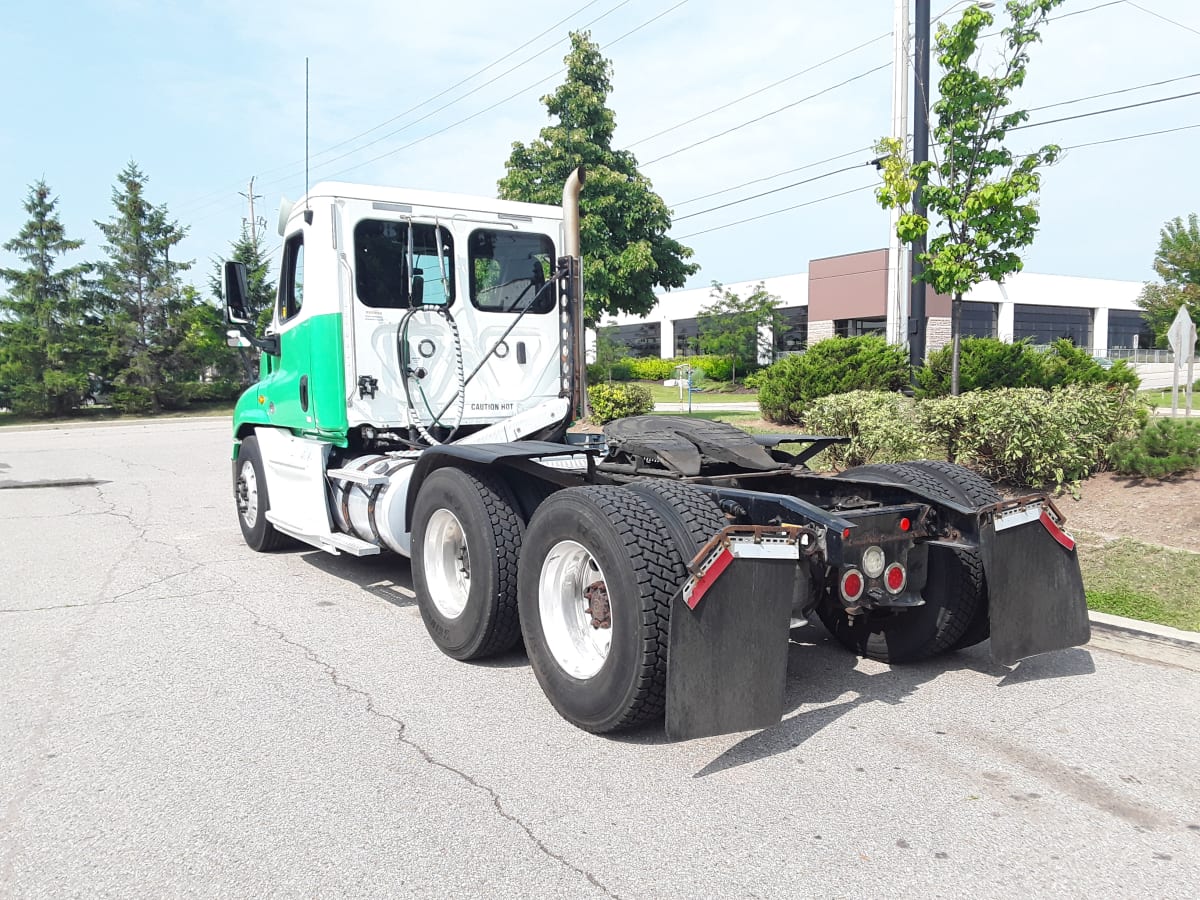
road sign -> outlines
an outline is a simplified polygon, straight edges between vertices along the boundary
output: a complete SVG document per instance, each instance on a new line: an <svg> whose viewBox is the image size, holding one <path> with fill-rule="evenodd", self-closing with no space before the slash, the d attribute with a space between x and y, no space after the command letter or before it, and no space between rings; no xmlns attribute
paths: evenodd
<svg viewBox="0 0 1200 900"><path fill-rule="evenodd" d="M1168 341L1176 356L1176 363L1191 362L1194 358L1194 349L1197 336L1196 327L1188 311L1186 306L1181 306L1168 331Z"/></svg>

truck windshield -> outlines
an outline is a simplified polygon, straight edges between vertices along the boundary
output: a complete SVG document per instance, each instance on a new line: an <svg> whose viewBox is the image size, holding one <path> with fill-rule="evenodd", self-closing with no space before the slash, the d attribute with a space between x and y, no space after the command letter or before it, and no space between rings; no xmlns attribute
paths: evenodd
<svg viewBox="0 0 1200 900"><path fill-rule="evenodd" d="M548 313L555 308L556 298L552 289L540 290L549 278L553 264L554 249L552 240L545 235L502 230L480 229L472 232L469 239L470 300L480 310L498 312L521 312L528 305L530 313Z"/></svg>
<svg viewBox="0 0 1200 900"><path fill-rule="evenodd" d="M407 308L410 304L410 279L408 269L408 222L365 219L359 222L354 228L356 287L359 299L367 306L389 308ZM440 228L443 265L439 270L437 236L433 224L412 223L412 244L415 272L424 279L423 303L448 305L453 302L455 294L453 240L447 228ZM443 270L447 280L445 288L440 280Z"/></svg>

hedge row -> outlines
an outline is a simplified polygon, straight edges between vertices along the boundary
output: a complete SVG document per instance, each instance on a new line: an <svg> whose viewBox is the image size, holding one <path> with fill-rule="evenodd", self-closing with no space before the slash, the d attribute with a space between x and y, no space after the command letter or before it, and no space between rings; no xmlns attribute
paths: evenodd
<svg viewBox="0 0 1200 900"><path fill-rule="evenodd" d="M892 392L854 392L821 398L811 404L801 424L809 433L845 435L852 441L825 451L815 464L838 468L874 462L894 462L919 458L942 458L971 467L990 479L1025 485L1058 487L1081 480L1104 466L1113 443L1137 435L1147 422L1148 412L1130 390L1091 385L1072 385L1051 390L1028 388L973 392L956 397L914 400Z"/></svg>
<svg viewBox="0 0 1200 900"><path fill-rule="evenodd" d="M117 385L112 390L111 405L121 413L147 413L153 411L157 399L159 409L171 411L183 410L193 405L236 400L245 387L229 380L209 382L167 382L154 391L144 387L129 385Z"/></svg>
<svg viewBox="0 0 1200 900"><path fill-rule="evenodd" d="M651 357L624 357L614 362L608 371L595 364L588 366L588 381L593 384L610 381L663 381L675 378L675 370L677 366L685 364L701 372L710 380L727 381L732 377L732 362L728 357L704 355L666 359Z"/></svg>

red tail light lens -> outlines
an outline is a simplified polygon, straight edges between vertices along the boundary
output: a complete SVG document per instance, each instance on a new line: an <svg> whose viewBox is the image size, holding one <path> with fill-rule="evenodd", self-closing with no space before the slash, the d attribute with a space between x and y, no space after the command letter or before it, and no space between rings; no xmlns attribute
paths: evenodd
<svg viewBox="0 0 1200 900"><path fill-rule="evenodd" d="M863 577L858 570L851 568L844 573L841 579L840 587L843 598L849 601L855 601L862 595L865 585Z"/></svg>
<svg viewBox="0 0 1200 900"><path fill-rule="evenodd" d="M886 569L884 577L886 586L888 591L894 594L900 593L904 588L906 584L906 573L904 568L898 563L894 563Z"/></svg>

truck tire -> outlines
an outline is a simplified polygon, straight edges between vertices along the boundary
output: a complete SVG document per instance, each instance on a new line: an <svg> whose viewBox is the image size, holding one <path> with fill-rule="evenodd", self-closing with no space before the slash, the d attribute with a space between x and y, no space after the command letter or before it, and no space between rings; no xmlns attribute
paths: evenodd
<svg viewBox="0 0 1200 900"><path fill-rule="evenodd" d="M541 504L530 523L521 555L519 595L522 631L533 670L548 700L565 719L585 730L600 734L660 718L664 710L670 600L687 575L683 560L663 518L641 494L623 487L591 486L559 490Z"/></svg>
<svg viewBox="0 0 1200 900"><path fill-rule="evenodd" d="M1001 495L990 482L971 470L950 462L934 460L919 460L908 464L938 474L961 493L967 504L976 508L993 504L1001 500ZM974 646L986 640L990 635L989 607L985 588L983 600L962 636L950 646L951 651Z"/></svg>
<svg viewBox="0 0 1200 900"><path fill-rule="evenodd" d="M704 492L688 485L663 479L649 479L628 484L629 489L639 493L666 521L675 544L686 558L685 563L690 562L695 553L728 524L715 502Z"/></svg>
<svg viewBox="0 0 1200 900"><path fill-rule="evenodd" d="M290 538L277 530L266 518L266 512L271 508L261 455L256 437L252 435L242 439L237 458L232 462L233 486L239 522L245 542L255 551L268 552L287 547L293 543Z"/></svg>
<svg viewBox="0 0 1200 900"><path fill-rule="evenodd" d="M962 647L978 617L987 618L986 586L982 561L977 552L930 546L926 585L922 592L924 606L898 611L869 611L850 617L835 596L826 596L818 605L818 614L833 637L848 648L864 656L890 663L917 662ZM948 482L946 474L910 464L884 464L855 467L842 473L837 477L861 476L887 479L895 483L918 488L933 497L952 502L967 502L963 490Z"/></svg>
<svg viewBox="0 0 1200 900"><path fill-rule="evenodd" d="M431 639L446 655L459 660L479 659L511 650L520 639L517 604L517 565L525 528L506 484L486 473L446 467L431 474L420 487L414 506L411 560L414 586L421 615Z"/></svg>

